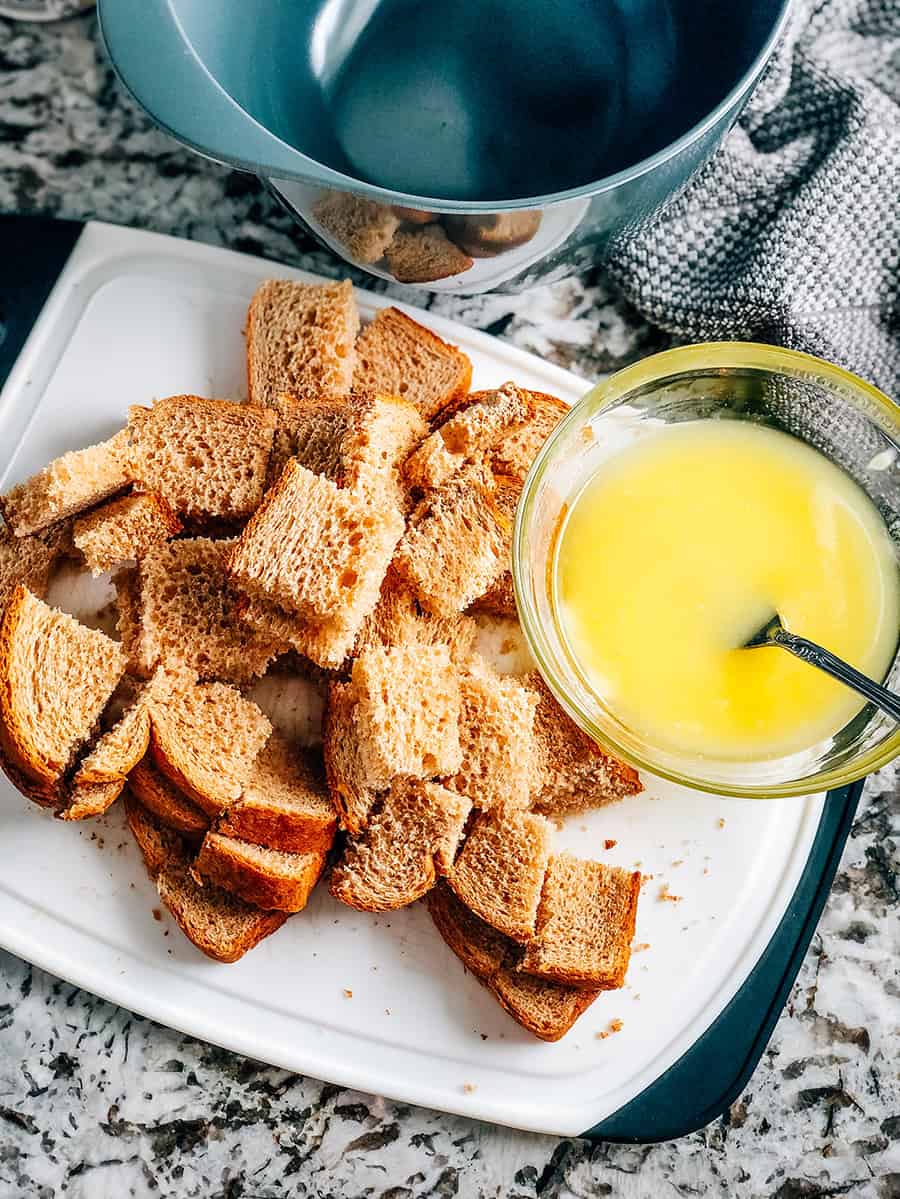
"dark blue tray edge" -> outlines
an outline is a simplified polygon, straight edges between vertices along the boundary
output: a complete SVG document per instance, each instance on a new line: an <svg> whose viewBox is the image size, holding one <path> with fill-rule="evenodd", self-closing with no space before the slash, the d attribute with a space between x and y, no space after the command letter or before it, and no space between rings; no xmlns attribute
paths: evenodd
<svg viewBox="0 0 900 1199"><path fill-rule="evenodd" d="M641 1144L673 1140L693 1133L720 1117L744 1089L760 1059L795 980L823 910L863 789L864 779L828 794L807 863L788 907L776 931L745 983L709 1028L661 1077L626 1105L582 1134L591 1140Z"/></svg>
<svg viewBox="0 0 900 1199"><path fill-rule="evenodd" d="M4 384L41 310L83 229L82 222L32 216L6 215L0 217L0 339L0 388Z"/></svg>

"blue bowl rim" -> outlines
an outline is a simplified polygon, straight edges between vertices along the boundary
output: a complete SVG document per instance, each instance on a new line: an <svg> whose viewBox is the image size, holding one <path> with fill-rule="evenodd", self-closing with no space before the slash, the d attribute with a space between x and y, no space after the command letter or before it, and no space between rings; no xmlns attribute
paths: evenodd
<svg viewBox="0 0 900 1199"><path fill-rule="evenodd" d="M713 110L682 135L652 155L620 171L591 183L559 192L513 200L451 200L394 191L339 172L306 155L265 128L212 77L185 34L173 7L175 0L98 0L98 21L103 42L116 73L136 102L170 135L202 156L276 179L287 178L314 185L335 187L389 203L445 213L500 212L539 208L608 193L660 167L699 140L746 97L766 67L785 28L790 12L791 0L782 0L767 38L745 73ZM147 46L126 45L109 36L104 15L114 4L131 6L134 20L146 27L154 7L159 17L170 22L169 37L182 42L182 52L193 59L198 69L230 105L270 143L299 164L294 170L283 160L278 164L254 161L195 142L178 130L175 91L166 87L157 56L146 53Z"/></svg>

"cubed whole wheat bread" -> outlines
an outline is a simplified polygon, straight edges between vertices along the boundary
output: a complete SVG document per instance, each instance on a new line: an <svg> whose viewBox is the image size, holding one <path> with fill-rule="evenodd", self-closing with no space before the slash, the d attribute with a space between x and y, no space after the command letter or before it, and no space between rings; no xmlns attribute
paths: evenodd
<svg viewBox="0 0 900 1199"><path fill-rule="evenodd" d="M537 761L536 781L531 806L535 810L551 815L597 807L640 793L643 789L638 773L630 766L609 755L575 724L560 706L539 674L533 671L523 681L538 697L534 726Z"/></svg>
<svg viewBox="0 0 900 1199"><path fill-rule="evenodd" d="M533 934L552 841L551 824L545 817L517 810L499 809L479 816L467 834L463 847L448 877L448 882L458 897L474 912L493 927L516 941L526 942Z"/></svg>
<svg viewBox="0 0 900 1199"><path fill-rule="evenodd" d="M353 835L360 833L365 827L377 793L369 781L369 766L362 753L357 730L358 706L354 689L350 683L332 681L329 686L323 721L323 751L329 794L342 829Z"/></svg>
<svg viewBox="0 0 900 1199"><path fill-rule="evenodd" d="M350 408L346 397L316 396L305 393L297 396L282 391L272 400L271 405L278 421L269 464L268 479L269 488L277 483L288 461L293 458L309 470L337 482L342 472L341 453L343 438L350 416Z"/></svg>
<svg viewBox="0 0 900 1199"><path fill-rule="evenodd" d="M375 790L385 789L396 775L426 778L452 774L461 765L460 728L460 690L458 677L447 646L439 643L431 646L410 643L390 647L374 646L365 650L352 662L351 685L356 705L355 724L359 751L365 766L367 785Z"/></svg>
<svg viewBox="0 0 900 1199"><path fill-rule="evenodd" d="M185 796L163 775L153 765L149 755L132 769L127 780L128 788L141 805L151 813L162 825L179 833L191 836L204 835L211 823L205 812Z"/></svg>
<svg viewBox="0 0 900 1199"><path fill-rule="evenodd" d="M329 796L321 768L314 765L311 754L290 746L285 738L275 732L256 760L244 786L242 798L226 808L216 825L216 832L291 854L326 853L332 848L337 828L336 813Z"/></svg>
<svg viewBox="0 0 900 1199"><path fill-rule="evenodd" d="M408 485L424 489L437 487L448 481L465 463L490 447L505 429L523 422L528 414L527 404L520 390L511 382L496 390L470 394L462 404L457 402L455 413L438 426L407 459L403 467L403 475Z"/></svg>
<svg viewBox="0 0 900 1199"><path fill-rule="evenodd" d="M16 537L7 527L0 531L0 620L10 598L18 585L24 585L36 598L45 599L48 583L54 566L66 551L67 526L59 525L41 534Z"/></svg>
<svg viewBox="0 0 900 1199"><path fill-rule="evenodd" d="M358 840L349 840L330 880L331 894L340 901L359 910L376 912L396 910L422 897L434 884L437 878L451 868L470 808L465 798L436 784L407 778L396 780L370 817L367 828Z"/></svg>
<svg viewBox="0 0 900 1199"><path fill-rule="evenodd" d="M69 452L49 464L38 473L0 497L0 512L17 538L37 533L66 518L84 511L126 487L133 479L129 461L127 433L123 430L109 440L83 449Z"/></svg>
<svg viewBox="0 0 900 1199"><path fill-rule="evenodd" d="M282 926L288 913L260 910L226 891L212 885L200 886L190 874L191 861L183 842L177 834L161 825L130 795L126 794L125 806L130 827L161 900L170 912L187 938L205 955L217 961L233 963Z"/></svg>
<svg viewBox="0 0 900 1199"><path fill-rule="evenodd" d="M599 995L599 990L572 987L532 977L515 969L520 952L515 944L474 915L453 893L445 882L440 882L426 896L425 901L438 932L467 969L486 987L514 1020L538 1038L550 1042L559 1040Z"/></svg>
<svg viewBox="0 0 900 1199"><path fill-rule="evenodd" d="M512 212L476 214L457 217L449 216L444 219L444 224L451 239L466 253L475 258L489 258L526 244L535 236L540 226L542 213L532 210L521 210Z"/></svg>
<svg viewBox="0 0 900 1199"><path fill-rule="evenodd" d="M454 242L450 241L441 225L434 223L411 228L398 230L385 252L388 266L395 279L402 283L425 283L437 281L463 273L474 265L472 258L461 250Z"/></svg>
<svg viewBox="0 0 900 1199"><path fill-rule="evenodd" d="M327 856L321 852L288 853L210 831L206 834L192 869L193 877L204 885L209 882L264 910L274 910L293 913L303 909L325 866Z"/></svg>
<svg viewBox="0 0 900 1199"><path fill-rule="evenodd" d="M371 264L381 260L399 225L399 218L391 207L343 191L329 190L313 205L312 216L340 245L349 257L363 264Z"/></svg>
<svg viewBox="0 0 900 1199"><path fill-rule="evenodd" d="M266 281L257 288L249 306L246 331L248 394L251 403L267 406L282 392L343 396L351 390L355 361L354 343L359 327L359 317L351 282L307 284L282 279Z"/></svg>
<svg viewBox="0 0 900 1199"><path fill-rule="evenodd" d="M508 566L509 521L495 504L493 477L481 466L470 466L459 472L444 486L428 493L410 515L406 531L397 548L393 564L425 607L436 614L447 615L464 610L496 581Z"/></svg>
<svg viewBox="0 0 900 1199"><path fill-rule="evenodd" d="M537 700L535 694L514 678L499 676L480 655L473 655L459 679L461 702L459 726L462 757L460 769L447 784L468 797L476 808L485 809L499 807L524 809L528 806L534 789L538 764L533 733Z"/></svg>
<svg viewBox="0 0 900 1199"><path fill-rule="evenodd" d="M263 498L277 417L264 407L181 394L157 401L151 408L135 406L130 409L128 426L132 471L144 489L159 493L177 514L199 526L209 522L239 522L251 516Z"/></svg>
<svg viewBox="0 0 900 1199"><path fill-rule="evenodd" d="M338 617L312 620L293 612L287 612L276 604L260 597L243 595L238 598L235 610L239 618L255 628L259 634L293 650L304 659L325 671L335 671L342 667L357 638L356 630Z"/></svg>
<svg viewBox="0 0 900 1199"><path fill-rule="evenodd" d="M404 527L402 514L390 503L378 507L367 497L336 486L332 481L311 472L294 461L288 463L277 485L271 489L232 550L228 570L239 589L315 620L338 619L356 636L366 615L374 608L387 567Z"/></svg>
<svg viewBox="0 0 900 1199"><path fill-rule="evenodd" d="M20 584L9 600L0 629L0 747L4 758L26 777L41 785L58 784L80 747L87 741L125 670L125 657L117 643L42 602Z"/></svg>
<svg viewBox="0 0 900 1199"><path fill-rule="evenodd" d="M403 512L409 508L408 489L401 476L400 466L427 433L427 426L415 406L407 400L387 395L353 395L348 402L348 420L341 444L341 473L338 481L342 486L366 493L379 504L391 503Z"/></svg>
<svg viewBox="0 0 900 1199"><path fill-rule="evenodd" d="M447 646L452 661L458 666L464 665L472 653L478 630L476 623L471 617L458 613L448 616L437 616L423 609L410 588L393 568L389 568L382 586L378 603L365 621L354 651L357 656L370 646L388 647L406 644L416 644L428 646L443 644Z"/></svg>
<svg viewBox="0 0 900 1199"><path fill-rule="evenodd" d="M194 672L200 679L244 683L264 674L268 666L285 647L282 639L243 620L237 600L230 590L226 566L235 542L200 538L185 538L157 545L148 551L137 567L137 610L140 627L136 650L122 636L130 654L135 656L144 675L159 665Z"/></svg>
<svg viewBox="0 0 900 1199"><path fill-rule="evenodd" d="M149 677L150 672L143 661L142 626L140 607L140 588L137 567L124 567L117 571L113 577L115 593L116 626L122 648L127 657L127 669L129 673L139 677Z"/></svg>
<svg viewBox="0 0 900 1199"><path fill-rule="evenodd" d="M430 421L449 403L468 392L472 374L471 362L465 354L396 308L391 307L380 310L357 339L357 362L352 384L356 390L398 396L412 403L426 421Z"/></svg>
<svg viewBox="0 0 900 1199"><path fill-rule="evenodd" d="M179 680L164 701L155 701L151 715L151 752L154 764L179 790L210 816L216 816L231 803L240 798L258 755L272 733L271 723L258 707L233 687L219 683L182 684Z"/></svg>
<svg viewBox="0 0 900 1199"><path fill-rule="evenodd" d="M72 821L100 815L118 798L130 773L144 757L149 747L151 711L154 696L160 683L160 675L149 682L136 686L128 678L130 696L121 714L103 731L91 750L80 762L71 782L69 803L58 813L62 819Z"/></svg>
<svg viewBox="0 0 900 1199"><path fill-rule="evenodd" d="M521 424L511 429L501 436L491 449L491 465L497 474L511 477L523 483L539 451L550 434L570 409L564 402L549 394L523 391L529 410L528 418Z"/></svg>
<svg viewBox="0 0 900 1199"><path fill-rule="evenodd" d="M151 548L168 540L181 531L182 525L163 497L153 492L143 492L121 497L74 521L73 544L83 555L88 567L95 576L113 569L124 562L142 558Z"/></svg>
<svg viewBox="0 0 900 1199"><path fill-rule="evenodd" d="M550 857L538 910L534 935L527 943L520 967L524 972L571 985L592 987L607 990L623 986L629 962L641 883L641 873L576 858L568 853Z"/></svg>
<svg viewBox="0 0 900 1199"><path fill-rule="evenodd" d="M507 566L489 588L472 603L471 610L485 612L495 616L508 617L517 619L518 615L511 569L512 535L517 506L522 492L522 483L513 477L494 475L494 503L507 519L506 554Z"/></svg>

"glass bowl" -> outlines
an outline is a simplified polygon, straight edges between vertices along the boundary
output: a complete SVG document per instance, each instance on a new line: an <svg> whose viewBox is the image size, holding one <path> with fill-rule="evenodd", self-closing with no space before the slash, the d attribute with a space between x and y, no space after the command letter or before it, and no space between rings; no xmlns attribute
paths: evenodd
<svg viewBox="0 0 900 1199"><path fill-rule="evenodd" d="M719 794L761 798L812 793L844 785L878 769L900 753L900 730L893 720L868 704L834 735L806 750L779 757L748 761L684 754L653 743L629 726L586 683L566 645L555 614L550 593L556 535L569 504L608 458L636 439L666 425L703 419L748 421L782 430L807 443L849 473L880 511L896 548L900 548L900 407L855 375L810 355L760 344L732 342L689 346L657 354L619 372L587 393L547 440L527 477L515 523L512 562L515 589L523 631L541 672L560 703L582 729L609 751L641 768L690 787ZM900 677L897 650L885 682L896 691Z"/></svg>

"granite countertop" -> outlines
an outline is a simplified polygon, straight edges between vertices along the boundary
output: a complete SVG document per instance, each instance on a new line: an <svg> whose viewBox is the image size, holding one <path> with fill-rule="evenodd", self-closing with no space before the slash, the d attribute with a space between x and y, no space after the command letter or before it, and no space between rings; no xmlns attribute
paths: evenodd
<svg viewBox="0 0 900 1199"><path fill-rule="evenodd" d="M682 1141L647 1147L612 1146L517 1133L351 1092L242 1059L136 1017L0 951L0 1199L24 1196L118 1199L125 1196L254 1197L293 1195L406 1199L459 1196L564 1199L599 1196L719 1195L729 1197L896 1199L900 1194L900 870L896 859L900 787L895 769L871 778L827 908L788 1004L748 1089L721 1120ZM334 259L302 237L254 178L202 161L154 130L117 85L98 45L94 16L43 26L0 20L0 210L101 219L167 232L270 257L332 275L346 273ZM434 299L432 309L503 337L591 378L669 343L627 307L598 272L522 295ZM421 304L421 294L395 286L391 294Z"/></svg>

